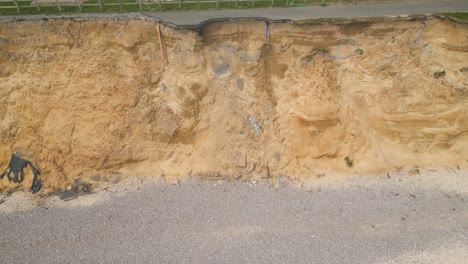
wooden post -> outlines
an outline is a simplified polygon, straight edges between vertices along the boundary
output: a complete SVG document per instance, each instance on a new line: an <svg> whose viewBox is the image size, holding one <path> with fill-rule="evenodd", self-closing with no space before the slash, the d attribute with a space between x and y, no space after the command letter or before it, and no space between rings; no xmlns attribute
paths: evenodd
<svg viewBox="0 0 468 264"><path fill-rule="evenodd" d="M274 5L274 0L271 0L271 7L275 6Z"/></svg>
<svg viewBox="0 0 468 264"><path fill-rule="evenodd" d="M38 12L42 11L41 10L39 4L36 3L36 7Z"/></svg>
<svg viewBox="0 0 468 264"><path fill-rule="evenodd" d="M122 0L119 0L119 9L121 13L122 11Z"/></svg>
<svg viewBox="0 0 468 264"><path fill-rule="evenodd" d="M140 9L141 12L142 10L142 5L141 0L138 0Z"/></svg>
<svg viewBox="0 0 468 264"><path fill-rule="evenodd" d="M235 0L235 5L237 9L238 6L238 0Z"/></svg>
<svg viewBox="0 0 468 264"><path fill-rule="evenodd" d="M161 4L162 0L158 0L160 10L162 7L162 2Z"/></svg>
<svg viewBox="0 0 468 264"><path fill-rule="evenodd" d="M162 38L160 28L160 24L158 23L157 29L158 33L160 48L161 55L163 64L164 66L167 63L163 47Z"/></svg>
<svg viewBox="0 0 468 264"><path fill-rule="evenodd" d="M197 2L198 10L200 7L200 0L198 0Z"/></svg>
<svg viewBox="0 0 468 264"><path fill-rule="evenodd" d="M81 2L78 0L78 6L80 11L82 11L82 9Z"/></svg>
<svg viewBox="0 0 468 264"><path fill-rule="evenodd" d="M255 0L252 0L252 5L255 6Z"/></svg>
<svg viewBox="0 0 468 264"><path fill-rule="evenodd" d="M58 11L62 11L62 9L59 1L57 0L56 0L58 9L60 10Z"/></svg>
<svg viewBox="0 0 468 264"><path fill-rule="evenodd" d="M181 0L178 0L179 8L180 10L181 8Z"/></svg>
<svg viewBox="0 0 468 264"><path fill-rule="evenodd" d="M100 8L101 12L103 9L103 8L101 0L98 0L98 1Z"/></svg>
<svg viewBox="0 0 468 264"><path fill-rule="evenodd" d="M18 13L21 13L21 11L19 6L17 2L17 0L13 0L14 2Z"/></svg>
<svg viewBox="0 0 468 264"><path fill-rule="evenodd" d="M216 7L219 8L219 0L216 0Z"/></svg>

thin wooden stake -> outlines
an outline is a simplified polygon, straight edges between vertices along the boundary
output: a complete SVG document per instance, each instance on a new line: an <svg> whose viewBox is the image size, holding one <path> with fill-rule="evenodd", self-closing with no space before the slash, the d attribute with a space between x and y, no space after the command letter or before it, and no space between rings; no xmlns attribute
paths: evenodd
<svg viewBox="0 0 468 264"><path fill-rule="evenodd" d="M101 0L98 0L101 12L103 10L103 6L102 5Z"/></svg>
<svg viewBox="0 0 468 264"><path fill-rule="evenodd" d="M165 65L167 62L164 52L162 40L160 28L160 24L158 22L158 28L157 26L159 40L161 56L162 58L163 65Z"/></svg>
<svg viewBox="0 0 468 264"><path fill-rule="evenodd" d="M60 10L58 11L62 11L62 8L59 1L57 0L56 0L58 9Z"/></svg>
<svg viewBox="0 0 468 264"><path fill-rule="evenodd" d="M21 11L18 4L16 0L14 0L15 5L18 12L19 13L21 13Z"/></svg>
<svg viewBox="0 0 468 264"><path fill-rule="evenodd" d="M138 0L140 9L141 12L142 10L142 5L141 0Z"/></svg>

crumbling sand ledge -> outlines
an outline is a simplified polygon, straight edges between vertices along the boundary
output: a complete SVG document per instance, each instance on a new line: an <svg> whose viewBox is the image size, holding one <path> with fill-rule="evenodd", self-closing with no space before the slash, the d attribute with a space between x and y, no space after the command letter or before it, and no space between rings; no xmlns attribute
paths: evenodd
<svg viewBox="0 0 468 264"><path fill-rule="evenodd" d="M42 170L41 180L46 188L63 188L78 178L84 180L117 180L123 177L143 175L163 175L170 180L196 175L206 177L257 178L284 175L299 179L323 173L370 173L403 166L467 166L468 146L468 73L459 71L468 61L468 24L443 18L419 17L315 21L306 24L270 22L268 36L265 40L266 21L237 20L229 22L213 21L191 29L176 29L161 25L165 51L170 64L162 65L156 22L130 18L82 18L23 21L3 20L0 25L0 166L5 168L13 151L18 151ZM323 49L335 55L340 39L356 39L362 52L341 61L324 56ZM429 22L413 49L409 48L421 26L421 22ZM343 45L342 53L353 51L353 45ZM434 78L434 73L445 71L445 76ZM1 186L13 186L4 179Z"/></svg>

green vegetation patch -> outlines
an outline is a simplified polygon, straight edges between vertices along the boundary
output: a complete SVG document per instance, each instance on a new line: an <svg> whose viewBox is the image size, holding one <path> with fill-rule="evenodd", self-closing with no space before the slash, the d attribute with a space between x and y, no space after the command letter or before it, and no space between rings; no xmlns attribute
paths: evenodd
<svg viewBox="0 0 468 264"><path fill-rule="evenodd" d="M457 12L455 13L440 13L439 15L447 16L450 17L460 20L464 21L468 21L468 12Z"/></svg>

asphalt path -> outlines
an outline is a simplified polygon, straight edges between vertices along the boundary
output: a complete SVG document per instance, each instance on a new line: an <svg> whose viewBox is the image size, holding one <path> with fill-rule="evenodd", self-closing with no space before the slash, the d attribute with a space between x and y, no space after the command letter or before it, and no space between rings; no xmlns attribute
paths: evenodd
<svg viewBox="0 0 468 264"><path fill-rule="evenodd" d="M163 12L147 12L143 14L170 22L179 26L197 25L204 21L219 18L247 18L256 17L267 18L275 20L287 19L294 20L298 20L322 18L346 18L405 15L422 14L429 14L445 12L457 12L468 11L468 0L438 0L436 1L416 1L394 2L374 3L354 4L323 6L286 7L288 8L266 8L244 9L201 10L203 11L192 10Z"/></svg>
<svg viewBox="0 0 468 264"><path fill-rule="evenodd" d="M468 12L468 0L421 0L419 1L389 2L379 3L348 4L327 6L323 7L319 6L314 6L274 8L234 9L208 10L188 10L156 12L130 13L105 13L101 14L97 13L75 14L45 15L30 15L0 16L0 21L39 20L46 18L72 18L76 19L97 18L122 18L151 19L163 21L174 26L191 28L196 27L201 23L206 21L215 19L238 18L265 18L275 20L299 20L325 18L345 18L395 16L399 16L419 14L430 14L448 12Z"/></svg>
<svg viewBox="0 0 468 264"><path fill-rule="evenodd" d="M49 198L44 207L18 212L0 213L0 263L445 263L466 263L468 256L468 172L456 171L451 172L429 171L423 175L409 176L397 173L377 176L357 176L335 179L325 176L299 188L284 180L277 191L265 182L213 182L194 179L175 184L149 182L124 184L70 201L61 201L56 197ZM0 206L8 206L9 200Z"/></svg>

